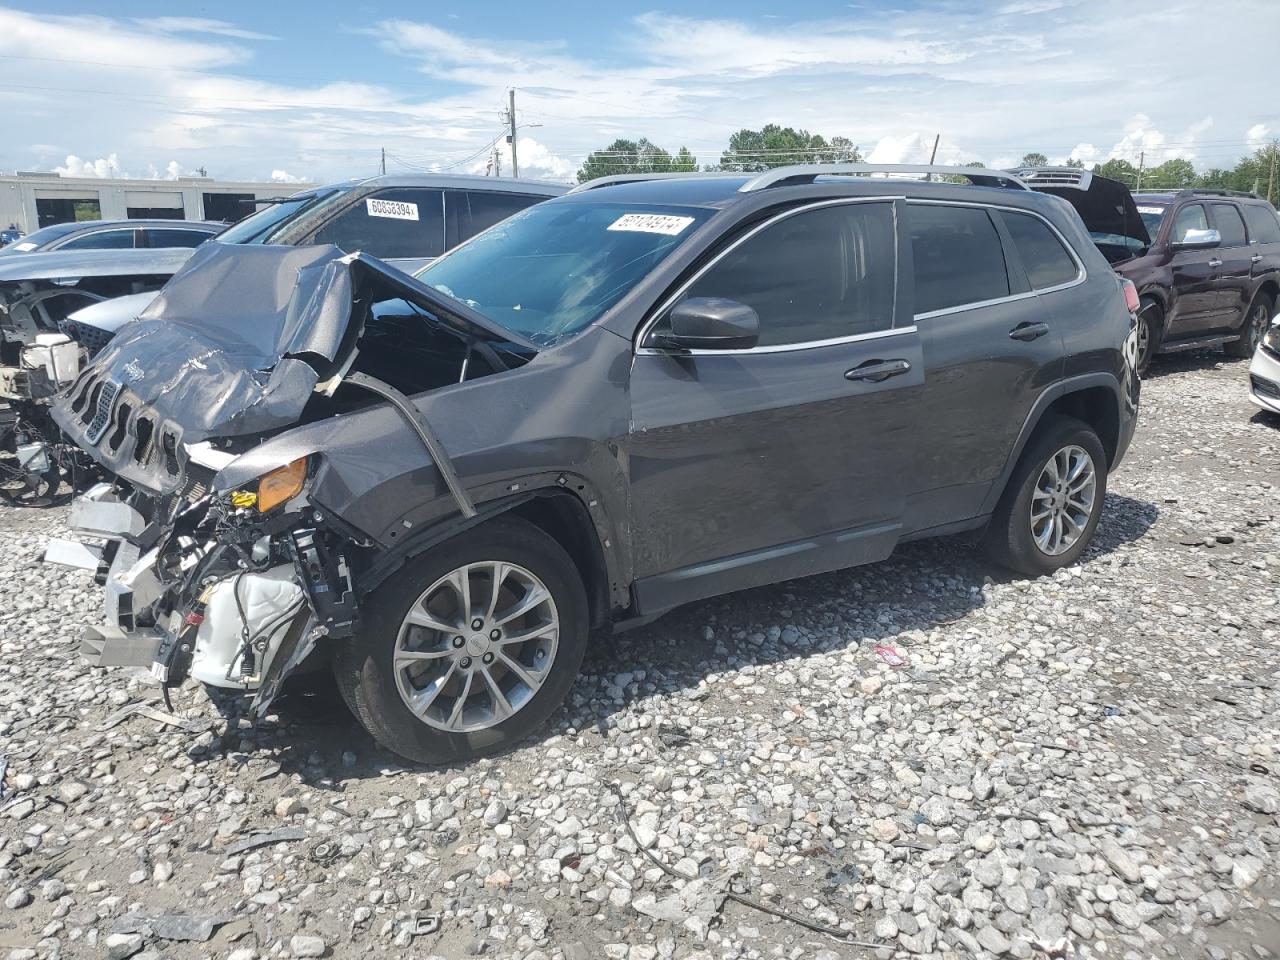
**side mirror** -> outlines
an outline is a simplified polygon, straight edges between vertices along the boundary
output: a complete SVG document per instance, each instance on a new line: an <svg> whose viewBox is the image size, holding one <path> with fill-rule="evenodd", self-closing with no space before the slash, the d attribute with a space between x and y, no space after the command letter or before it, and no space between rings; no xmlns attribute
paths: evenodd
<svg viewBox="0 0 1280 960"><path fill-rule="evenodd" d="M1171 244L1174 249L1209 249L1218 247L1221 243L1221 237L1219 231L1215 229L1197 229L1193 228L1187 230L1182 239Z"/></svg>
<svg viewBox="0 0 1280 960"><path fill-rule="evenodd" d="M722 350L751 348L756 345L759 335L759 319L753 308L740 302L724 298L697 297L683 300L669 313L671 332L661 338L660 345L677 349Z"/></svg>

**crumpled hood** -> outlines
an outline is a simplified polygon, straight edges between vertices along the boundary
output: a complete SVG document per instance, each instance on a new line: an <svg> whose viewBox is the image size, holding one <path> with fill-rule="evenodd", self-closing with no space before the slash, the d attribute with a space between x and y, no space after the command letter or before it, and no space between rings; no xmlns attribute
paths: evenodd
<svg viewBox="0 0 1280 960"><path fill-rule="evenodd" d="M47 279L52 280L70 280L85 277L100 277L142 275L171 276L192 258L195 249L181 248L158 249L98 250L36 252L19 256L0 258L0 282Z"/></svg>
<svg viewBox="0 0 1280 960"><path fill-rule="evenodd" d="M476 340L505 341L536 350L532 344L401 272L363 254L345 255L335 246L232 245L215 242L203 245L138 318L124 326L52 408L53 418L70 438L119 475L150 489L171 489L184 463L154 464L156 437L175 457L183 444L262 433L295 424L319 384L340 373L353 354L366 307L375 290L379 299L398 298L420 305L445 324Z"/></svg>

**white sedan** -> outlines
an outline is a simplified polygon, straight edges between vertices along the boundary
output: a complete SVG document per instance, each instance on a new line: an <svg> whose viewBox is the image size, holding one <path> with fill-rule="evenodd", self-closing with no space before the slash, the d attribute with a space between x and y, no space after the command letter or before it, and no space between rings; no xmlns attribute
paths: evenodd
<svg viewBox="0 0 1280 960"><path fill-rule="evenodd" d="M1276 316L1255 352L1249 369L1250 381L1250 397L1258 406L1272 413L1280 414L1280 316Z"/></svg>

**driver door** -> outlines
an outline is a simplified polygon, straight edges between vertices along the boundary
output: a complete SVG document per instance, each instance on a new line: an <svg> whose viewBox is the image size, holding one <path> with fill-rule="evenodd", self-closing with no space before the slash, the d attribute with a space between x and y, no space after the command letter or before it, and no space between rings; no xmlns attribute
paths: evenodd
<svg viewBox="0 0 1280 960"><path fill-rule="evenodd" d="M631 478L638 601L647 613L701 597L882 558L897 543L917 452L913 434L923 382L921 344L913 322L897 312L896 278L899 244L893 200L822 202L783 213L733 242L669 301L666 311L686 297L724 298L751 306L759 317L759 342L750 348L678 350L660 347L669 325L664 312L641 335L631 371L632 429L624 441ZM867 376L890 366L894 374Z"/></svg>

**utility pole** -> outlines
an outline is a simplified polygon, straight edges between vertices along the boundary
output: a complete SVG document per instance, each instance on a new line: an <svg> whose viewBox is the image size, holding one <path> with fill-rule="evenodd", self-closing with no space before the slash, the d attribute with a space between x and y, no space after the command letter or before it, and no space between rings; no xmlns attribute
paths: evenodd
<svg viewBox="0 0 1280 960"><path fill-rule="evenodd" d="M509 92L509 107L507 113L507 117L509 124L509 132L507 139L511 149L512 159L512 178L518 177L517 140L517 133L515 99L515 91L513 87Z"/></svg>
<svg viewBox="0 0 1280 960"><path fill-rule="evenodd" d="M386 157L385 146L381 150L381 154L380 171L382 175L386 175Z"/></svg>
<svg viewBox="0 0 1280 960"><path fill-rule="evenodd" d="M1145 150L1140 153L1140 160L1137 175L1137 180L1134 192L1140 192L1144 170L1145 158Z"/></svg>
<svg viewBox="0 0 1280 960"><path fill-rule="evenodd" d="M1277 148L1279 141L1273 139L1271 146L1270 171L1268 183L1267 196L1268 202L1275 202L1272 200L1276 169L1277 153Z"/></svg>

